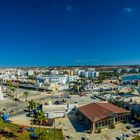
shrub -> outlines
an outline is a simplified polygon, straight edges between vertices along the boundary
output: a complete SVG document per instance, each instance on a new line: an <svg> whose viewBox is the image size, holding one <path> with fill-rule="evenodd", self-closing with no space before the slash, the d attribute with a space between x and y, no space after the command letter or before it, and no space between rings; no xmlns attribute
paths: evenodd
<svg viewBox="0 0 140 140"><path fill-rule="evenodd" d="M97 127L95 131L97 133L101 133L101 127Z"/></svg>
<svg viewBox="0 0 140 140"><path fill-rule="evenodd" d="M113 125L112 123L110 126L109 124L109 129L114 129L115 127L114 123Z"/></svg>

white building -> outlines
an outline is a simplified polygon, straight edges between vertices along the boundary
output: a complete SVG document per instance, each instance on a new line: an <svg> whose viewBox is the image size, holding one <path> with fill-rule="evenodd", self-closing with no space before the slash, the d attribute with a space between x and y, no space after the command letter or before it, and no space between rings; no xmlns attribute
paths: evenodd
<svg viewBox="0 0 140 140"><path fill-rule="evenodd" d="M87 84L84 88L85 90L86 91L93 91L96 86L92 83Z"/></svg>
<svg viewBox="0 0 140 140"><path fill-rule="evenodd" d="M70 104L56 105L48 104L50 105L45 106L47 105L43 105L42 109L43 111L44 113L45 111L45 116L48 118L56 118L65 117L72 109L76 107L76 104Z"/></svg>
<svg viewBox="0 0 140 140"><path fill-rule="evenodd" d="M30 76L34 75L34 71L30 70L27 71L28 76Z"/></svg>
<svg viewBox="0 0 140 140"><path fill-rule="evenodd" d="M37 80L40 82L51 83L56 83L59 84L57 83L62 84L66 84L68 80L68 76L66 75L53 75L55 76L52 75L50 76L43 76L45 77L41 76L37 76Z"/></svg>
<svg viewBox="0 0 140 140"><path fill-rule="evenodd" d="M96 74L95 77L99 77L100 73L98 72L94 73Z"/></svg>
<svg viewBox="0 0 140 140"><path fill-rule="evenodd" d="M122 69L120 68L118 69L116 69L115 72L117 73L121 73L122 71Z"/></svg>
<svg viewBox="0 0 140 140"><path fill-rule="evenodd" d="M60 72L56 70L52 70L51 73L51 75L58 75L59 73Z"/></svg>
<svg viewBox="0 0 140 140"><path fill-rule="evenodd" d="M0 85L0 100L1 100L5 99L3 97L2 89Z"/></svg>
<svg viewBox="0 0 140 140"><path fill-rule="evenodd" d="M70 82L78 80L79 76L75 75L76 76L68 76L68 81Z"/></svg>
<svg viewBox="0 0 140 140"><path fill-rule="evenodd" d="M88 71L83 70L79 70L78 76L79 74L79 76L92 77L94 78L99 77L99 72L97 72L96 73L95 68L91 68L91 69L86 70Z"/></svg>
<svg viewBox="0 0 140 140"><path fill-rule="evenodd" d="M16 80L18 78L14 75L6 74L2 74L1 76L0 74L0 79L4 80L2 81L12 80Z"/></svg>
<svg viewBox="0 0 140 140"><path fill-rule="evenodd" d="M84 70L79 70L78 75L79 76L85 76L85 72L87 71Z"/></svg>
<svg viewBox="0 0 140 140"><path fill-rule="evenodd" d="M21 70L19 69L17 72L17 73L18 76L22 76L27 74L27 71Z"/></svg>

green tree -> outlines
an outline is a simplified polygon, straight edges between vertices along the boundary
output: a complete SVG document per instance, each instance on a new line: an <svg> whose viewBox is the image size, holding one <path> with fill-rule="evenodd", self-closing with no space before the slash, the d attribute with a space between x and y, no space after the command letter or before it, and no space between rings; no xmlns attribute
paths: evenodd
<svg viewBox="0 0 140 140"><path fill-rule="evenodd" d="M13 87L12 86L10 90L13 92L13 96L15 99L15 93L16 89Z"/></svg>
<svg viewBox="0 0 140 140"><path fill-rule="evenodd" d="M36 76L35 75L31 75L27 77L29 78L28 79L32 80L36 80Z"/></svg>
<svg viewBox="0 0 140 140"><path fill-rule="evenodd" d="M135 92L135 89L133 88L132 87L130 92L133 93Z"/></svg>
<svg viewBox="0 0 140 140"><path fill-rule="evenodd" d="M0 78L0 84L4 83L3 82L3 79Z"/></svg>
<svg viewBox="0 0 140 140"><path fill-rule="evenodd" d="M26 91L23 93L25 97L25 101L27 102L27 97L28 99L29 92Z"/></svg>
<svg viewBox="0 0 140 140"><path fill-rule="evenodd" d="M110 126L109 124L109 129L114 129L115 128L115 124L111 124Z"/></svg>
<svg viewBox="0 0 140 140"><path fill-rule="evenodd" d="M84 91L84 87L85 81L80 80L79 82L78 80L75 86L76 89L78 93Z"/></svg>
<svg viewBox="0 0 140 140"><path fill-rule="evenodd" d="M46 132L42 132L40 133L39 134L39 138L37 139L41 140L45 140Z"/></svg>
<svg viewBox="0 0 140 140"><path fill-rule="evenodd" d="M33 124L33 110L36 109L37 105L35 101L34 103L34 100L32 100L28 102L29 104L29 111L30 109L32 113L31 117L32 115L31 124L32 126Z"/></svg>
<svg viewBox="0 0 140 140"><path fill-rule="evenodd" d="M101 127L97 127L95 131L97 133L101 133L102 132Z"/></svg>
<svg viewBox="0 0 140 140"><path fill-rule="evenodd" d="M15 84L11 85L15 88L15 91L18 87L19 89L19 84ZM16 100L18 97L17 96L17 92L15 92L15 96Z"/></svg>
<svg viewBox="0 0 140 140"><path fill-rule="evenodd" d="M38 111L36 116L35 117L35 118L39 125L39 135L41 132L41 125L43 121L47 121L47 117L46 119L45 114L43 111Z"/></svg>
<svg viewBox="0 0 140 140"><path fill-rule="evenodd" d="M84 90L86 79L85 78L81 78L81 79L76 80L78 81L72 82L71 82L73 87L70 89L71 94L79 93L85 91L85 88Z"/></svg>
<svg viewBox="0 0 140 140"><path fill-rule="evenodd" d="M13 87L17 89L18 87L19 89L19 84L14 84ZM15 92L16 98L17 100L18 96L17 98L17 92Z"/></svg>
<svg viewBox="0 0 140 140"><path fill-rule="evenodd" d="M12 84L12 83L9 79L7 82L6 80L6 84L11 90Z"/></svg>

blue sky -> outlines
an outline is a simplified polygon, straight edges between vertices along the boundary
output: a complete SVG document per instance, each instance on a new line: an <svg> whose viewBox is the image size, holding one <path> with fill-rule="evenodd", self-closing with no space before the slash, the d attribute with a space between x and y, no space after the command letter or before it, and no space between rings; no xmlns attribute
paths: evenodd
<svg viewBox="0 0 140 140"><path fill-rule="evenodd" d="M90 65L111 64L140 64L140 7L140 0L11 0L0 0L0 53L1 51L0 60L0 66L7 66L52 65L85 65L92 64Z"/></svg>

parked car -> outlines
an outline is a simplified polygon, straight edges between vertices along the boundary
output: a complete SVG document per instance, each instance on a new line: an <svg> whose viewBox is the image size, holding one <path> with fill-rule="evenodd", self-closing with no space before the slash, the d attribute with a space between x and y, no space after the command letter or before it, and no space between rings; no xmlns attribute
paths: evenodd
<svg viewBox="0 0 140 140"><path fill-rule="evenodd" d="M133 130L131 132L135 134L137 132Z"/></svg>
<svg viewBox="0 0 140 140"><path fill-rule="evenodd" d="M84 137L81 137L81 140L88 140Z"/></svg>
<svg viewBox="0 0 140 140"><path fill-rule="evenodd" d="M66 136L66 139L70 139L70 136Z"/></svg>
<svg viewBox="0 0 140 140"><path fill-rule="evenodd" d="M127 124L126 129L131 129L131 127L132 126L128 125Z"/></svg>
<svg viewBox="0 0 140 140"><path fill-rule="evenodd" d="M118 137L116 137L116 140L122 140Z"/></svg>

